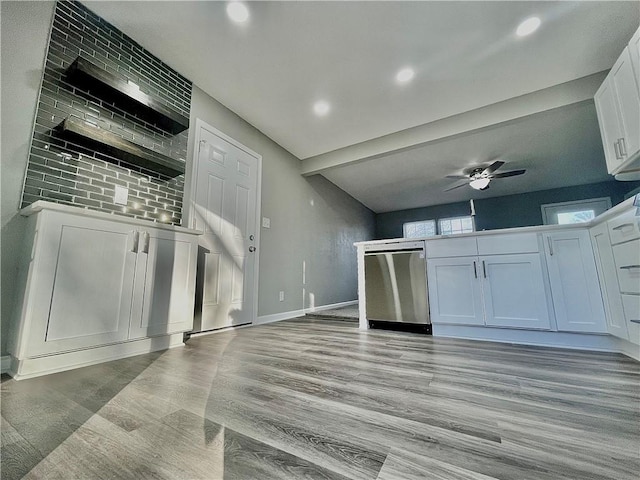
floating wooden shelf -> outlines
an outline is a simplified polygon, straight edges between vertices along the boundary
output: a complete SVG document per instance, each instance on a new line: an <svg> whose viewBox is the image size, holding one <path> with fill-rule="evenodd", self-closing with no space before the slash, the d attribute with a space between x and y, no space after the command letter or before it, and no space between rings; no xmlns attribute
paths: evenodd
<svg viewBox="0 0 640 480"><path fill-rule="evenodd" d="M113 103L125 111L135 115L147 122L151 123L168 132L176 134L186 130L189 126L189 119L185 117L159 100L139 90L139 88L123 79L118 77L103 69L84 58L78 57L67 70L67 77L70 83L90 92L95 96Z"/></svg>
<svg viewBox="0 0 640 480"><path fill-rule="evenodd" d="M56 127L60 135L87 147L125 161L168 176L175 177L185 172L185 162L171 158L125 139L109 131L74 117L69 117Z"/></svg>

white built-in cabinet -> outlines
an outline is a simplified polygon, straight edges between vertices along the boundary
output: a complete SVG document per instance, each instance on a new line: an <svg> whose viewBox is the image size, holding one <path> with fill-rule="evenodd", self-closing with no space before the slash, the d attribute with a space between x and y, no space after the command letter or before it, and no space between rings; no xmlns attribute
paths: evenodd
<svg viewBox="0 0 640 480"><path fill-rule="evenodd" d="M589 233L586 229L568 229L564 231L543 233L544 243L553 303L558 331L603 333L607 332L603 303Z"/></svg>
<svg viewBox="0 0 640 480"><path fill-rule="evenodd" d="M550 329L550 323L545 290L543 272L536 234L517 234L486 237L469 237L433 240L427 242L427 257L428 285L431 321L435 324L482 325L498 327L537 329Z"/></svg>
<svg viewBox="0 0 640 480"><path fill-rule="evenodd" d="M46 366L54 370L73 368L74 362L93 363L91 350L100 347L102 357L116 358L119 350L130 354L136 351L132 344L120 350L118 345L138 341L139 353L153 349L152 343L140 341L152 337L165 337L192 329L197 249L197 233L186 229L156 226L148 222L119 221L115 216L42 202L37 202L22 212L28 216L25 249L22 261L22 273L18 280L22 292L17 307L16 329L10 349L13 359L12 372L17 376L35 376L45 363L34 359L44 356L50 356ZM108 346L114 346L110 352L104 349ZM155 342L158 347L167 343Z"/></svg>
<svg viewBox="0 0 640 480"><path fill-rule="evenodd" d="M625 320L622 299L619 289L615 263L607 223L601 223L590 230L591 239L594 252L594 257L598 274L603 299L605 315L607 322L607 331L611 334L628 341L629 337L627 323Z"/></svg>
<svg viewBox="0 0 640 480"><path fill-rule="evenodd" d="M640 79L639 75L638 56L640 29L632 39L630 44L624 49L595 95L594 99L600 127L608 172L612 174L618 174L636 170L640 167L637 161L640 157Z"/></svg>
<svg viewBox="0 0 640 480"><path fill-rule="evenodd" d="M430 258L427 263L430 313L432 323L439 323L469 325L484 325L483 299L481 282L477 275L478 262L477 257L445 257L443 258Z"/></svg>

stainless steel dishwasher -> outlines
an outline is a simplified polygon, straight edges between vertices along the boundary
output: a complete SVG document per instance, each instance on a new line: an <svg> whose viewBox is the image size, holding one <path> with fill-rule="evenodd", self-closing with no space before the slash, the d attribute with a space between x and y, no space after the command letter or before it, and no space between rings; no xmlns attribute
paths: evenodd
<svg viewBox="0 0 640 480"><path fill-rule="evenodd" d="M423 242L400 242L388 244L370 245L365 247L364 258L365 262L365 282L366 314L369 321L393 322L407 324L430 325L427 286L425 246Z"/></svg>

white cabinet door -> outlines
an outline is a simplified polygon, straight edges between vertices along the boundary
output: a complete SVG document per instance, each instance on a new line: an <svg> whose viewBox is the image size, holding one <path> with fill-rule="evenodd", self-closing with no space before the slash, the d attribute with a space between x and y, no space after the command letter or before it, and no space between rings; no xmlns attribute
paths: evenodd
<svg viewBox="0 0 640 480"><path fill-rule="evenodd" d="M427 264L428 278L428 285L431 319L432 323L439 323L473 325L484 325L483 314L481 282L478 276L478 257L454 257L452 258L437 258L428 260Z"/></svg>
<svg viewBox="0 0 640 480"><path fill-rule="evenodd" d="M129 226L93 219L65 215L55 212L45 212L37 234L35 266L32 284L34 304L31 313L32 331L29 337L28 356L73 350L123 341L127 339L136 257L133 244L133 229Z"/></svg>
<svg viewBox="0 0 640 480"><path fill-rule="evenodd" d="M632 38L629 44L629 49L631 57L632 64L634 68L634 74L637 85L640 93L640 27L635 33Z"/></svg>
<svg viewBox="0 0 640 480"><path fill-rule="evenodd" d="M631 60L631 56L628 48L625 48L621 56L612 68L610 75L615 86L617 104L620 111L621 128L622 130L618 150L624 161L635 155L640 149L640 97Z"/></svg>
<svg viewBox="0 0 640 480"><path fill-rule="evenodd" d="M483 292L485 311L485 322L487 326L495 326L537 329L550 329L550 323L540 256L537 252L528 254L494 255L479 257L483 281Z"/></svg>
<svg viewBox="0 0 640 480"><path fill-rule="evenodd" d="M568 231L544 234L544 240L553 304L557 322L558 330L563 331L605 333L607 331L603 304L600 292L593 253L588 232L584 230L573 229Z"/></svg>
<svg viewBox="0 0 640 480"><path fill-rule="evenodd" d="M197 243L193 236L159 230L147 229L141 233L131 318L131 325L129 335L130 339L169 334L191 330L193 324Z"/></svg>
<svg viewBox="0 0 640 480"><path fill-rule="evenodd" d="M625 320L621 296L619 290L615 263L609 235L609 230L605 222L595 227L590 231L596 266L600 282L600 285L607 322L607 329L610 334L617 336L621 338L628 339L628 332Z"/></svg>
<svg viewBox="0 0 640 480"><path fill-rule="evenodd" d="M623 158L619 152L618 141L622 134L621 122L617 105L615 87L611 79L611 75L607 77L594 96L594 100L599 124L608 172L611 173L619 167L623 163Z"/></svg>

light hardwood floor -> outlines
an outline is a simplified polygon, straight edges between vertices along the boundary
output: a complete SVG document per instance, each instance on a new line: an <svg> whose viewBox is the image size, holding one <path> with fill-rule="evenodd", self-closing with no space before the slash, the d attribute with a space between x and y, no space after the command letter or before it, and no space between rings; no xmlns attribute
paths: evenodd
<svg viewBox="0 0 640 480"><path fill-rule="evenodd" d="M640 364L621 355L538 348L437 338L422 335L375 330L361 333L353 322L316 318L304 318L194 338L184 347L20 382L5 378L2 384L2 478L50 478L285 479L290 478L415 479L635 479L640 469Z"/></svg>

